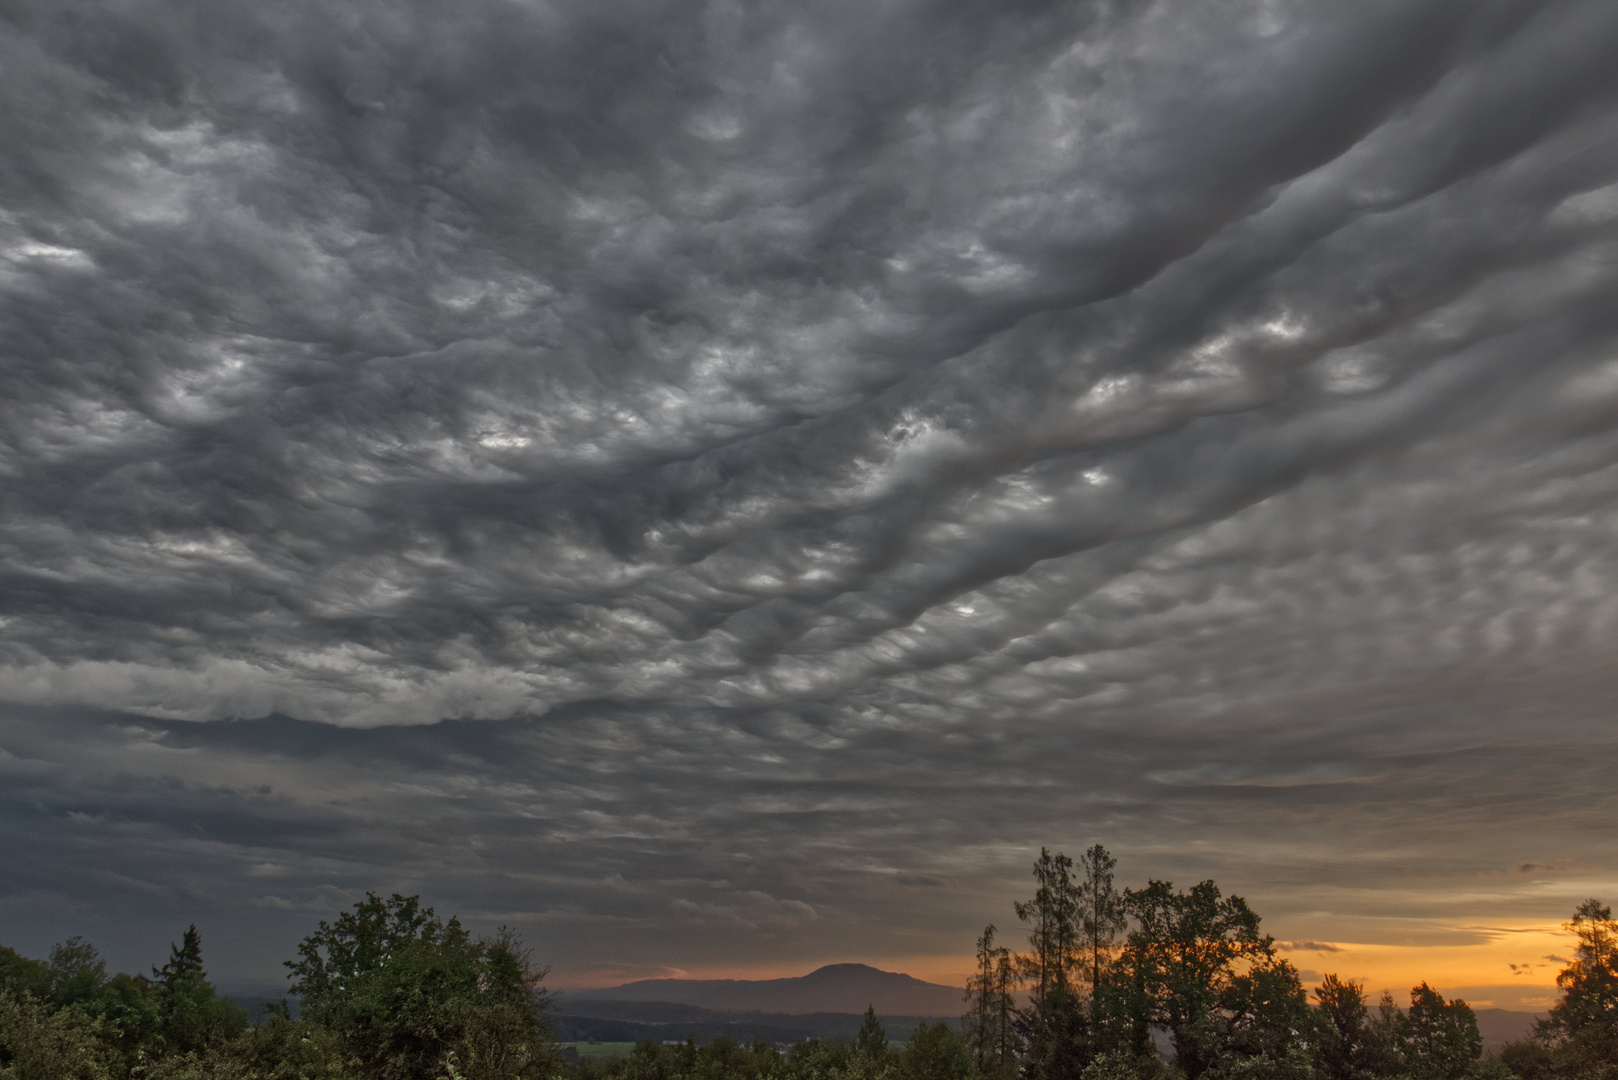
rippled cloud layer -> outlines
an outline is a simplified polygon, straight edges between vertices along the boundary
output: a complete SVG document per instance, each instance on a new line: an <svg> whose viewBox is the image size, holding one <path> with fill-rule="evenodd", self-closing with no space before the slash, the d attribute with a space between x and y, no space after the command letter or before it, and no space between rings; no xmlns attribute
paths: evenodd
<svg viewBox="0 0 1618 1080"><path fill-rule="evenodd" d="M1148 874L1217 874L1297 915L1286 934L1306 944L1389 938L1378 917L1439 920L1464 896L1555 920L1569 895L1618 880L1606 815L1618 595L1618 9L1605 2L735 3L15 3L0 21L0 736L4 826L25 853L0 902L30 934L45 935L116 880L158 915L216 909L247 970L261 945L243 912L285 929L363 888L405 884L556 937L569 965L755 963L763 957L952 954L1001 909L1037 845L1109 841Z"/></svg>

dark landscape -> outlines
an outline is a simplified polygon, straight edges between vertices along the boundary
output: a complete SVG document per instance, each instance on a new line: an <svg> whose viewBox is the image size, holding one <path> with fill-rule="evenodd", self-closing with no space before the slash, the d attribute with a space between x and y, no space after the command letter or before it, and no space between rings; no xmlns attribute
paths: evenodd
<svg viewBox="0 0 1618 1080"><path fill-rule="evenodd" d="M300 942L286 998L248 1010L209 983L195 926L150 975L112 974L91 943L71 937L40 961L0 946L0 1076L29 1080L48 1077L301 1078L481 1076L638 1080L646 1073L713 1080L812 1080L825 1074L918 1080L1219 1080L1268 1076L1302 1080L1599 1080L1618 1058L1618 920L1595 899L1582 904L1566 926L1578 945L1558 980L1564 995L1545 1017L1469 1006L1420 982L1402 1004L1386 989L1372 1007L1363 984L1326 973L1311 990L1246 903L1207 880L1183 891L1156 879L1137 889L1114 885L1115 858L1097 844L1076 860L1044 849L1034 865L1035 893L1013 905L1029 950L998 944L992 923L977 940L977 973L962 991L856 963L829 964L802 976L761 980L653 979L562 995L546 990L532 951L509 929L479 938L410 897L369 895Z"/></svg>

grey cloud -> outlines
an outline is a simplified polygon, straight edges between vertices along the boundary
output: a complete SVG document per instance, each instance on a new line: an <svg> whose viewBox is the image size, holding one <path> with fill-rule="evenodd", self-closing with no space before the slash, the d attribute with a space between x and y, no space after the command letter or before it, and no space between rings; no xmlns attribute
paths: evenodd
<svg viewBox="0 0 1618 1080"><path fill-rule="evenodd" d="M141 894L154 913L251 908L282 930L366 887L436 890L475 916L576 929L570 964L627 970L691 964L656 943L677 901L701 948L741 958L713 927L744 924L809 957L844 933L935 954L1001 909L1040 842L1108 840L1154 875L1239 877L1307 939L1349 940L1307 920L1329 909L1379 941L1390 932L1359 888L1330 884L1350 864L1389 896L1388 917L1438 918L1441 883L1519 862L1610 868L1595 821L1612 797L1593 769L1615 626L1618 180L1618 12L1600 2L1311 5L1218 4L535 4L11 5L0 21L0 457L0 766L22 871L1 903L38 933L100 889ZM1507 835L1486 857L1453 839L1486 822ZM912 925L873 915L902 894Z"/></svg>

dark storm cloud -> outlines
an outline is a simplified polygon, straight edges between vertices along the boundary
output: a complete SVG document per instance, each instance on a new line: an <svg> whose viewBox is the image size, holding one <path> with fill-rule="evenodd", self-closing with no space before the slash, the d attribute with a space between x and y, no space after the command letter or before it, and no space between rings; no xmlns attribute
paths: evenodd
<svg viewBox="0 0 1618 1080"><path fill-rule="evenodd" d="M586 924L573 964L677 924L715 948L742 929L814 956L859 928L861 947L940 951L1040 840L1110 839L1166 874L1241 874L1306 910L1364 911L1326 886L1346 859L1384 890L1411 858L1442 880L1528 863L1612 867L1610 851L1579 831L1611 798L1589 770L1618 622L1618 306L1618 9L1586 3L578 4L10 5L0 32L0 664L7 827L22 839L10 910L42 911L117 880L177 913L194 901L296 916L380 882L443 890L487 915ZM918 922L901 933L876 912L902 891ZM1485 825L1502 838L1486 855L1454 839ZM1402 913L1434 912L1422 884Z"/></svg>

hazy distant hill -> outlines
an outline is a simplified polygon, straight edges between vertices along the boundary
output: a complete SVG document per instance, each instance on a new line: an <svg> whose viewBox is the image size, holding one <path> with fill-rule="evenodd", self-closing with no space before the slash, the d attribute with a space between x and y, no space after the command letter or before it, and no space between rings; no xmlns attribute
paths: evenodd
<svg viewBox="0 0 1618 1080"><path fill-rule="evenodd" d="M785 1014L832 1013L861 1013L873 1005L879 1014L917 1016L956 1017L965 1010L961 990L856 963L828 965L801 977L764 980L703 980L661 979L643 980L610 988L566 993L558 1004L567 1012L572 1002L597 1001L663 1002L690 1005L722 1011Z"/></svg>
<svg viewBox="0 0 1618 1080"><path fill-rule="evenodd" d="M1544 1015L1493 1008L1475 1008L1475 1013L1486 1050L1497 1050L1506 1043L1523 1039L1531 1032L1534 1022Z"/></svg>
<svg viewBox="0 0 1618 1080"><path fill-rule="evenodd" d="M557 1003L561 1012L598 1020L652 1026L688 1026L700 1037L717 1033L720 1025L733 1025L741 1021L708 1012L776 1014L748 1018L751 1025L771 1028L772 1037L776 1027L791 1029L795 1038L811 1032L822 1037L846 1037L843 1027L857 1028L857 1016L820 1016L800 1033L808 1014L862 1014L869 1004L880 1014L913 1025L915 1018L934 1017L958 1018L965 1009L961 990L858 964L834 964L800 977L768 980L643 980L611 988L563 993ZM1486 1048L1496 1050L1505 1043L1527 1037L1538 1014L1493 1008L1476 1008L1475 1013Z"/></svg>

